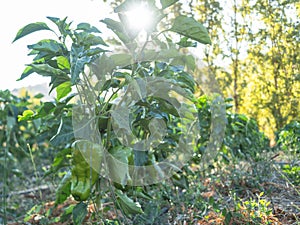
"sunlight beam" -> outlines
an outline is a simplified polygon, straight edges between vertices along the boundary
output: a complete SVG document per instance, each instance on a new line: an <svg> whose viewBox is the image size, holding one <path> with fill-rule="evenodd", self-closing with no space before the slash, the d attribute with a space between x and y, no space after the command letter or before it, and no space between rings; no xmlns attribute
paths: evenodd
<svg viewBox="0 0 300 225"><path fill-rule="evenodd" d="M147 30L152 26L153 20L153 13L145 3L141 3L141 4L133 6L131 10L127 11L126 14L128 21L129 28L133 30Z"/></svg>

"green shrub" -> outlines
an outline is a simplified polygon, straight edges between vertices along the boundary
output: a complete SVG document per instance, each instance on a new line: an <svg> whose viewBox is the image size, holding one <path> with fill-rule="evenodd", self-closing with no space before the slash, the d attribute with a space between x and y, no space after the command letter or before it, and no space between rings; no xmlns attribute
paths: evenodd
<svg viewBox="0 0 300 225"><path fill-rule="evenodd" d="M230 106L228 103L226 116L227 122L224 140L223 143L223 149L225 148L228 153L235 157L242 158L246 158L250 157L253 158L257 157L265 150L270 150L269 140L264 133L259 130L256 120L248 117L246 115L234 113L229 111ZM207 96L203 96L198 99L198 104L197 104L200 129L200 133L201 135L198 142L200 152L203 153L209 141L211 133L210 131L211 127L211 109L212 101ZM230 99L227 99L227 102L230 102Z"/></svg>
<svg viewBox="0 0 300 225"><path fill-rule="evenodd" d="M251 157L252 158L258 157L260 153L261 153L265 150L270 150L269 140L264 133L259 130L256 120L252 119L242 114L230 113L229 111L227 115L228 125L226 131L226 136L224 142L225 145L230 151L234 156L245 158Z"/></svg>
<svg viewBox="0 0 300 225"><path fill-rule="evenodd" d="M277 134L276 136L277 148L284 151L289 152L293 154L299 154L300 152L300 122L298 121L292 121L281 129Z"/></svg>

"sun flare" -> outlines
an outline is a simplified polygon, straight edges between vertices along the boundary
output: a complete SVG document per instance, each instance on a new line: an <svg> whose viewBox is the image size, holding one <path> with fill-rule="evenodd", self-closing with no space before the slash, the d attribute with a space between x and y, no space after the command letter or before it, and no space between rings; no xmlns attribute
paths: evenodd
<svg viewBox="0 0 300 225"><path fill-rule="evenodd" d="M151 26L153 22L153 13L146 4L141 3L141 4L135 6L130 10L126 13L130 29L137 30L142 30L142 29L146 30L151 27Z"/></svg>

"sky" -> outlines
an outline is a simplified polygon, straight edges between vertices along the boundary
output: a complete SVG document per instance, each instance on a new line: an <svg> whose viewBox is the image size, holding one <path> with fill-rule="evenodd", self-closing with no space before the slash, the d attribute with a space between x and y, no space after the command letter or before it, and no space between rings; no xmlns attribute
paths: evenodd
<svg viewBox="0 0 300 225"><path fill-rule="evenodd" d="M38 31L20 39L13 43L12 42L16 35L19 29L30 23L37 22L46 22L51 28L55 28L55 24L53 27L51 21L46 18L48 16L62 18L68 16L69 21L73 21L74 25L81 22L88 22L100 29L105 26L98 21L110 16L113 9L99 0L53 0L49 1L39 0L3 0L0 4L0 19L1 23L0 44L0 48L1 52L0 57L0 64L1 68L0 75L0 90L12 89L43 83L49 83L49 78L45 78L33 74L20 81L17 81L25 68L25 64L29 64L32 58L26 55L29 53L27 45L33 44L42 39L50 38L50 31Z"/></svg>

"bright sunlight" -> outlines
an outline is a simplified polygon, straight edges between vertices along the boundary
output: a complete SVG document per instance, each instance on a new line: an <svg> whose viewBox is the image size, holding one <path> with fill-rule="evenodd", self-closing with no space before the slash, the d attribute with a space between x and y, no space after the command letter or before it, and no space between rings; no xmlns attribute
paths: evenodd
<svg viewBox="0 0 300 225"><path fill-rule="evenodd" d="M142 30L142 29L146 30L151 27L153 20L152 22L153 13L145 3L140 3L142 4L136 5L130 10L126 13L130 29L137 30Z"/></svg>

